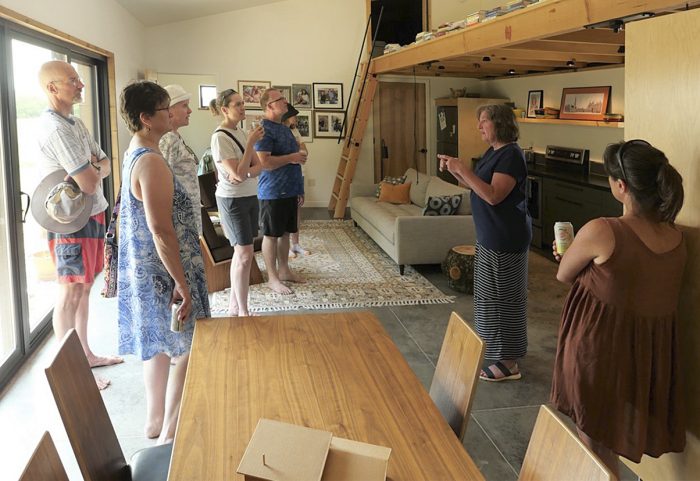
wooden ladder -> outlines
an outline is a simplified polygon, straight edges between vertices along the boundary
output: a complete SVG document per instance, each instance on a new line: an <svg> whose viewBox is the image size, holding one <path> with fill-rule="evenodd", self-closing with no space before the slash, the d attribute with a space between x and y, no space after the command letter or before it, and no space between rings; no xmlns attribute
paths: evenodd
<svg viewBox="0 0 700 481"><path fill-rule="evenodd" d="M350 188L355 172L364 134L371 112L372 103L378 84L376 75L368 71L370 63L364 62L361 69L360 78L356 93L358 100L353 104L347 127L348 136L345 140L338 167L329 204L328 209L334 212L333 217L337 219L343 219L349 198Z"/></svg>

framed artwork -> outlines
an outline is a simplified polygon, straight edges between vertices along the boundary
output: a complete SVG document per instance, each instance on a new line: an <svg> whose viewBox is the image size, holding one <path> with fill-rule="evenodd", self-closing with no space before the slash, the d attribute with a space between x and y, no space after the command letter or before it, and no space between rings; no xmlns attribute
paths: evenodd
<svg viewBox="0 0 700 481"><path fill-rule="evenodd" d="M261 109L260 98L265 90L271 87L271 82L267 81L252 81L238 80L238 91L243 99L245 108L254 108Z"/></svg>
<svg viewBox="0 0 700 481"><path fill-rule="evenodd" d="M345 117L345 113L341 111L339 112L326 112L314 111L314 138L339 138L339 134L343 138L345 133L343 127Z"/></svg>
<svg viewBox="0 0 700 481"><path fill-rule="evenodd" d="M307 143L311 143L313 139L311 128L312 124L312 115L311 111L301 111L296 117L296 126L301 136L302 142Z"/></svg>
<svg viewBox="0 0 700 481"><path fill-rule="evenodd" d="M598 87L564 88L562 94L559 117L561 119L590 120L602 120L607 111L611 87L609 86L602 86Z"/></svg>
<svg viewBox="0 0 700 481"><path fill-rule="evenodd" d="M242 126L241 126L246 133L253 129L253 124L258 123L264 119L264 115L262 110L246 110L245 113L246 117L242 122Z"/></svg>
<svg viewBox="0 0 700 481"><path fill-rule="evenodd" d="M199 110L209 110L209 104L212 100L216 99L217 93L217 89L215 85L205 85L199 84Z"/></svg>
<svg viewBox="0 0 700 481"><path fill-rule="evenodd" d="M343 102L342 83L313 83L313 104L315 109L342 110L343 108Z"/></svg>
<svg viewBox="0 0 700 481"><path fill-rule="evenodd" d="M291 86L274 85L271 87L281 92L282 96L284 96L291 104Z"/></svg>
<svg viewBox="0 0 700 481"><path fill-rule="evenodd" d="M543 108L543 90L532 90L528 92L527 111L527 118L536 118L535 110Z"/></svg>
<svg viewBox="0 0 700 481"><path fill-rule="evenodd" d="M295 108L300 109L312 109L311 96L312 88L311 84L292 84L292 97L288 99Z"/></svg>

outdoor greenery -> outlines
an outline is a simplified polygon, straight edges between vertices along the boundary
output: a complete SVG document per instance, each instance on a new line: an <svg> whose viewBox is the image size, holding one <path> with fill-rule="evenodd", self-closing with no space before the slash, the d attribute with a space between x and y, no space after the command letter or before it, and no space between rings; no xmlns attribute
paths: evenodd
<svg viewBox="0 0 700 481"><path fill-rule="evenodd" d="M47 108L46 99L33 96L18 96L16 99L16 110L18 118L33 118L37 117Z"/></svg>

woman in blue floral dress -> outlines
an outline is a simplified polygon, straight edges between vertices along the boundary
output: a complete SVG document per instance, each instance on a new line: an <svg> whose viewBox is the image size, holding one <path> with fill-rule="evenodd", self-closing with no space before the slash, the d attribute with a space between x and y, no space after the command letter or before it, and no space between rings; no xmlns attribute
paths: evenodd
<svg viewBox="0 0 700 481"><path fill-rule="evenodd" d="M195 319L210 316L207 289L192 202L159 151L159 139L171 129L168 94L163 88L152 82L143 81L127 85L121 95L121 114L133 136L123 161L119 230L118 291L119 353L139 355L144 362L144 378L146 390L147 414L145 433L148 438L158 438L158 444L173 441L192 337ZM170 331L171 307L175 301L183 301L178 315L185 323L182 332ZM170 376L171 359L175 366Z"/></svg>

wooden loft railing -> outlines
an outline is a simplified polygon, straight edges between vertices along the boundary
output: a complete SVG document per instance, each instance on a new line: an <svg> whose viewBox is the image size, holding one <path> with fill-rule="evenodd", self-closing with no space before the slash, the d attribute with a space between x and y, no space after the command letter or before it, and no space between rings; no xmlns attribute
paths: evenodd
<svg viewBox="0 0 700 481"><path fill-rule="evenodd" d="M682 2L678 0L540 0L540 2L490 21L471 26L373 59L370 71L375 74L407 73L419 75L482 78L506 77L509 69L514 69L517 74L539 74L555 71L567 71L566 63L572 59L577 70L624 64L624 31L614 32L610 29L584 29L588 25L592 25L645 13L666 14L698 6L699 1Z"/></svg>

